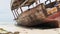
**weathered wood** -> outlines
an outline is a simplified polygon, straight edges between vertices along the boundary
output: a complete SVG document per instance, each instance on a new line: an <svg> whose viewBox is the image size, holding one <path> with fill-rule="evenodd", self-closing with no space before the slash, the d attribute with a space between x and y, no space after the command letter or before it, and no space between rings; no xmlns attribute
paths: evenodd
<svg viewBox="0 0 60 34"><path fill-rule="evenodd" d="M45 5L46 3L48 1L51 3L51 0L48 0L46 1L45 0Z"/></svg>
<svg viewBox="0 0 60 34"><path fill-rule="evenodd" d="M60 17L60 11L58 14L57 8L52 8L57 6L53 6L57 3L55 2L57 1L53 2L46 5L42 4L42 3L33 8L32 8L29 10L27 10L23 12L22 9L21 9L21 13L18 18L17 20L16 18L17 24L25 26L32 26L44 24L49 24L50 26L50 23L54 25L51 25L51 26L60 27L60 22L57 17ZM22 8L20 7L23 6L30 6L30 4L32 4L37 1L32 0L30 1L26 0L25 2L21 4L22 5L18 7ZM56 13L51 14L53 15L48 15L46 18L46 16L48 13L46 9L48 8L49 8L53 9L49 11L52 12L50 11L55 12L56 10ZM16 15L17 18L18 11L17 13L17 9L15 13ZM51 2L51 0L48 0L45 2L50 1ZM28 1L28 2L27 3L27 1Z"/></svg>
<svg viewBox="0 0 60 34"><path fill-rule="evenodd" d="M16 10L15 9L14 12L16 16L16 19L18 15L17 14Z"/></svg>
<svg viewBox="0 0 60 34"><path fill-rule="evenodd" d="M43 11L41 5L36 6L38 7L33 8L22 13L20 15L16 21L17 21L19 25L19 21L21 25L30 26L36 25L41 23L42 22L43 22L44 17L45 19L45 14L44 16Z"/></svg>
<svg viewBox="0 0 60 34"><path fill-rule="evenodd" d="M29 6L33 4L34 2L38 3L36 1L38 0L18 0L14 1L11 5L11 9L13 10L19 8L17 7Z"/></svg>
<svg viewBox="0 0 60 34"><path fill-rule="evenodd" d="M17 9L19 6L20 5L26 0L16 0L12 2L11 6L11 10Z"/></svg>
<svg viewBox="0 0 60 34"><path fill-rule="evenodd" d="M20 8L22 14L23 12L23 11L21 7Z"/></svg>
<svg viewBox="0 0 60 34"><path fill-rule="evenodd" d="M22 6L29 0L25 0L21 5Z"/></svg>
<svg viewBox="0 0 60 34"><path fill-rule="evenodd" d="M16 9L16 12L19 17L18 9Z"/></svg>
<svg viewBox="0 0 60 34"><path fill-rule="evenodd" d="M12 9L12 13L14 17L15 18L16 18L13 11Z"/></svg>

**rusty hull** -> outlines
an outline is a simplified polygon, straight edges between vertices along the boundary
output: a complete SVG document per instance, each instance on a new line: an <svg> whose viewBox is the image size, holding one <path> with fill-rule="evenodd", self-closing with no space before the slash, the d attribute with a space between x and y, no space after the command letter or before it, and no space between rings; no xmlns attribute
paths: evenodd
<svg viewBox="0 0 60 34"><path fill-rule="evenodd" d="M17 20L16 20L18 25L29 26L33 26L43 24L47 23L45 24L49 23L53 24L51 23L55 24L50 26L60 27L59 24L60 26L60 22L58 20L59 18L58 17L60 16L60 12L58 12L52 15L47 17L44 15L42 10L41 9L40 11L41 7L39 4L37 7L30 9L20 14L20 15ZM55 17L55 18L54 19L54 17ZM58 19L57 20L57 18L58 18Z"/></svg>

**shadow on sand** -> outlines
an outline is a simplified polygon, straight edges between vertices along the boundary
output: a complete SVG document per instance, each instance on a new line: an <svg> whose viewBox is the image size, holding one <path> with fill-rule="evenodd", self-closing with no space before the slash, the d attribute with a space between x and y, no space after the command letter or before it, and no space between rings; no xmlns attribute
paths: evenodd
<svg viewBox="0 0 60 34"><path fill-rule="evenodd" d="M49 29L58 28L55 23L43 23L38 25L32 26L26 26L18 25L17 23L17 26L25 28L34 29Z"/></svg>

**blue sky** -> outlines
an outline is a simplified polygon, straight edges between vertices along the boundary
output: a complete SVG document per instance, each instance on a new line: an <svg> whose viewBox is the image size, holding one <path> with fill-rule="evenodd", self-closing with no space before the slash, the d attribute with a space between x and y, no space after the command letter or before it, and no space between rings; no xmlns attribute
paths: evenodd
<svg viewBox="0 0 60 34"><path fill-rule="evenodd" d="M14 19L12 13L10 9L10 4L11 0L1 0L0 3L0 25L10 25L15 24L15 21L12 19Z"/></svg>
<svg viewBox="0 0 60 34"><path fill-rule="evenodd" d="M13 16L10 9L10 1L12 0L1 0L0 3L0 22L9 22L13 21Z"/></svg>

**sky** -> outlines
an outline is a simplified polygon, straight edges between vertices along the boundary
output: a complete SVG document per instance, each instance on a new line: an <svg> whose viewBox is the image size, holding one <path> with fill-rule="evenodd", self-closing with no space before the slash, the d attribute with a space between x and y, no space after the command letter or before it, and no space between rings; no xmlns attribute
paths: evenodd
<svg viewBox="0 0 60 34"><path fill-rule="evenodd" d="M11 0L1 0L0 3L0 24L9 22L13 22L14 20L13 21L13 16L11 11L10 8L10 4Z"/></svg>
<svg viewBox="0 0 60 34"><path fill-rule="evenodd" d="M14 22L13 18L14 20L14 18L10 9L10 4L11 0L1 0L0 3L0 24L3 24L1 23L5 24L9 22L10 22L11 22L11 25L13 21ZM43 2L45 2L41 0L41 4ZM53 0L53 1L54 1L55 0ZM24 9L25 9L25 8L24 7ZM10 24L10 23L9 23L9 24Z"/></svg>

